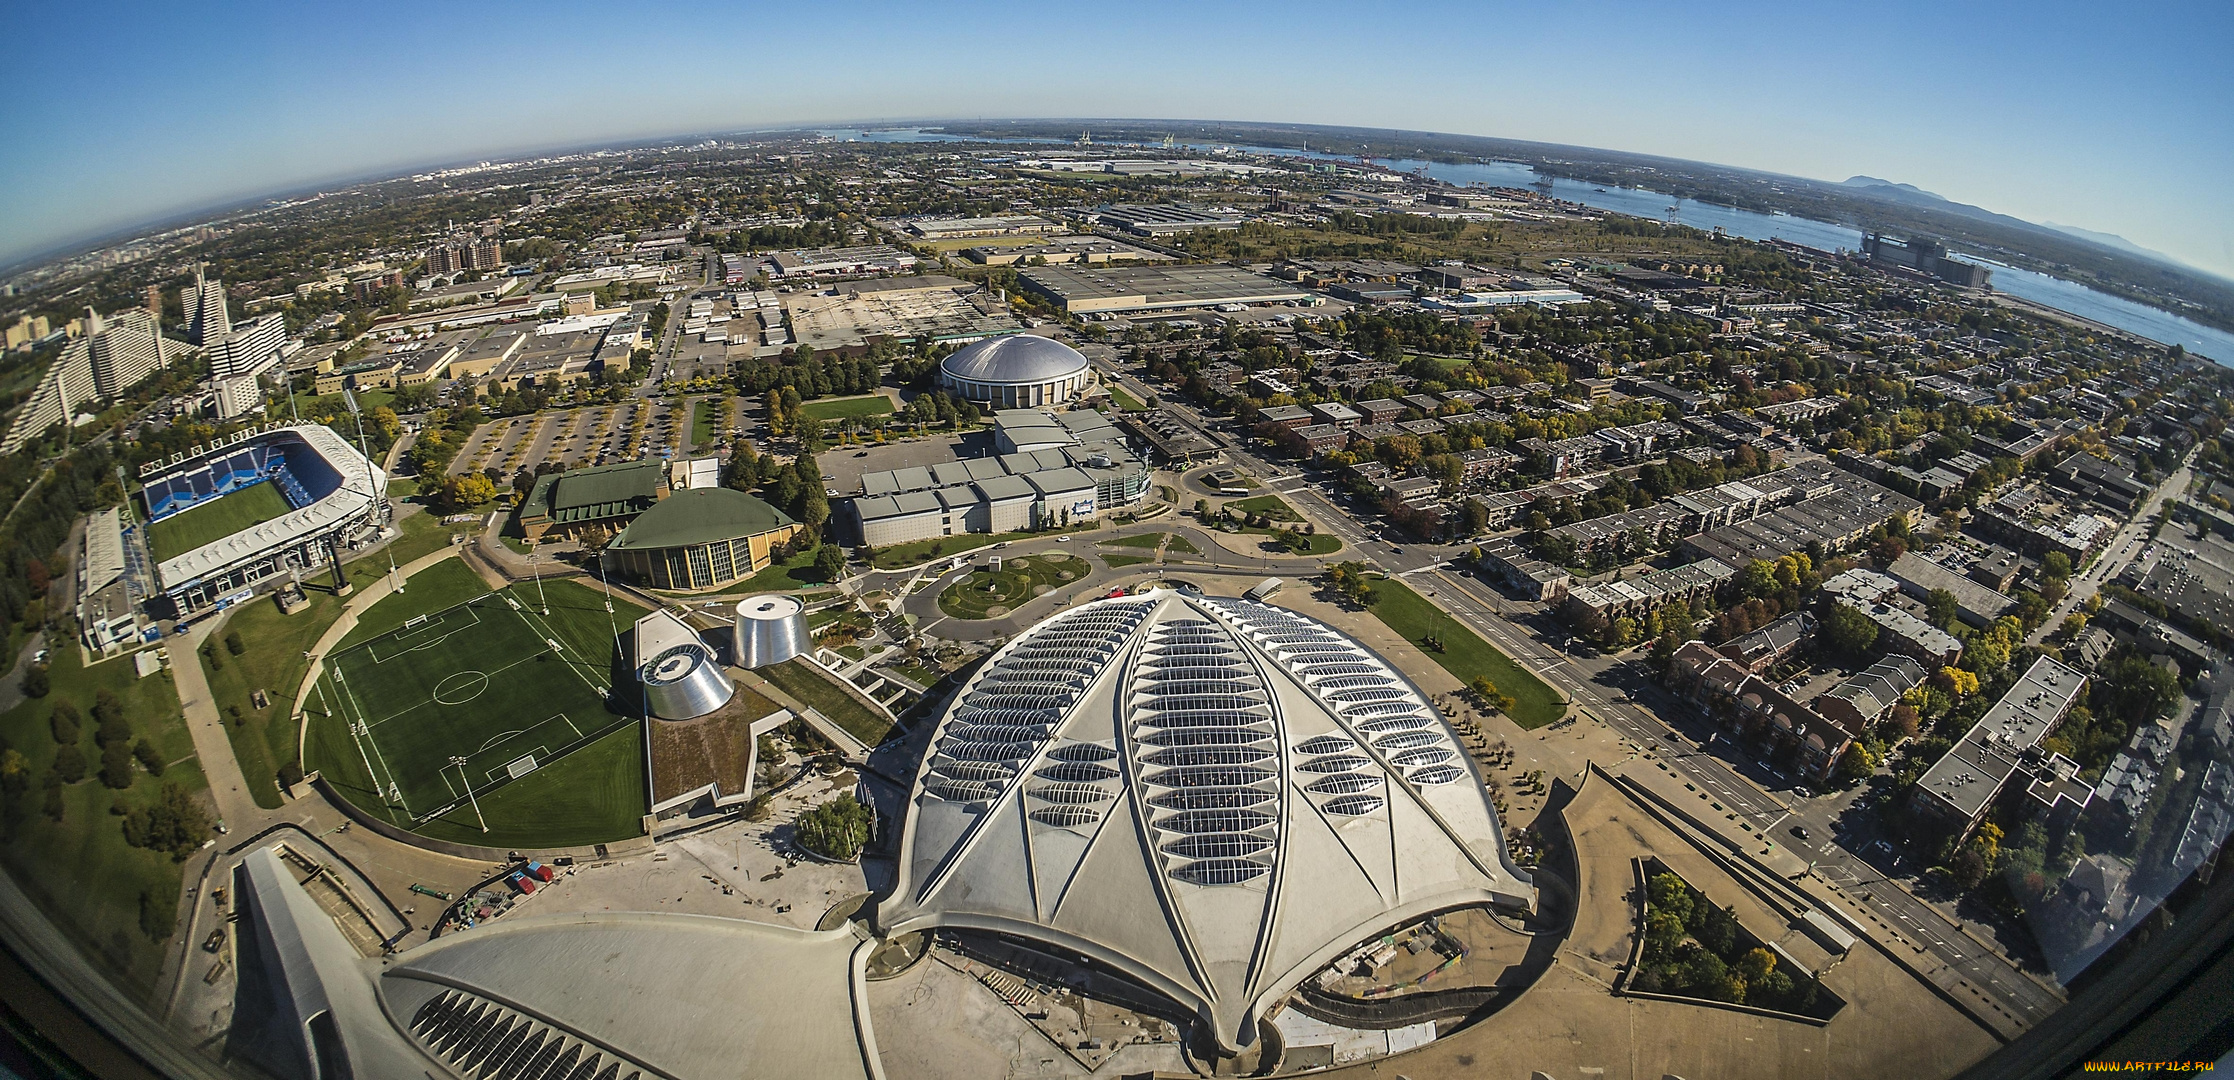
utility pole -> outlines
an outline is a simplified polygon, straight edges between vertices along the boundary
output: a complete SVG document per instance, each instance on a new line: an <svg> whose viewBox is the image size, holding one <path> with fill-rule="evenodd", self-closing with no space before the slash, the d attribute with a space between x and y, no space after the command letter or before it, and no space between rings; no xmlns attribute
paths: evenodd
<svg viewBox="0 0 2234 1080"><path fill-rule="evenodd" d="M460 756L453 756L449 759L451 764L459 768L461 779L465 784L469 800L476 812L477 819L484 834L488 832L485 820L478 806L477 798L469 777L465 769L467 758Z"/></svg>
<svg viewBox="0 0 2234 1080"><path fill-rule="evenodd" d="M360 451L367 463L368 475L368 495L374 499L379 509L378 520L384 523L392 521L393 516L385 496L385 486L379 482L375 471L378 467L371 460L362 428L362 418L358 403L351 389L344 387L343 394L345 402L355 421ZM390 574L391 584L397 594L405 591L390 548L386 549L391 566Z"/></svg>
<svg viewBox="0 0 2234 1080"><path fill-rule="evenodd" d="M546 619L549 615L547 600L541 580L539 569L536 564L537 552L537 544L531 541L531 546L528 558L533 576L538 588L538 593L541 613Z"/></svg>

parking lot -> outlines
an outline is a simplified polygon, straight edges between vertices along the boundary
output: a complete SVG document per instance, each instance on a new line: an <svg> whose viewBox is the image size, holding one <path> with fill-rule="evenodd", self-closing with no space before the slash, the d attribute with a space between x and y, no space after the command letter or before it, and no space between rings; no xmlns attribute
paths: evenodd
<svg viewBox="0 0 2234 1080"><path fill-rule="evenodd" d="M450 474L457 475L494 468L506 475L550 461L569 469L660 454L663 450L675 456L686 452L690 411L686 403L673 405L641 400L615 405L594 406L501 419L479 427L451 464Z"/></svg>

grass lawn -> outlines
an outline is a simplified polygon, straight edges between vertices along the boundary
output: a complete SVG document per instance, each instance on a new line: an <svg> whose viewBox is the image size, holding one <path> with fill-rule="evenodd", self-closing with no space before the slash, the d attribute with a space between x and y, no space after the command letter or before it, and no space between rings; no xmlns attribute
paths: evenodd
<svg viewBox="0 0 2234 1080"><path fill-rule="evenodd" d="M809 549L781 562L775 563L733 586L734 590L745 593L794 590L827 584L813 567L815 550Z"/></svg>
<svg viewBox="0 0 2234 1080"><path fill-rule="evenodd" d="M276 485L267 480L147 525L149 545L157 562L165 561L261 523L283 516L292 510Z"/></svg>
<svg viewBox="0 0 2234 1080"><path fill-rule="evenodd" d="M1120 568L1132 565L1155 562L1154 557L1145 555L1131 555L1104 553L1100 557L1112 568Z"/></svg>
<svg viewBox="0 0 2234 1080"><path fill-rule="evenodd" d="M831 721L866 745L873 747L879 744L892 729L892 724L880 713L863 703L837 684L825 670L807 660L795 659L758 670L754 672Z"/></svg>
<svg viewBox="0 0 2234 1080"><path fill-rule="evenodd" d="M112 806L136 807L154 803L162 784L174 783L197 793L207 789L168 671L137 680L130 659L117 658L83 669L76 648L57 648L50 674L52 689L47 697L27 700L0 716L0 738L25 760L30 789L7 804L8 828L0 832L0 858L12 878L100 971L142 1000L153 989L181 890L181 870L168 855L128 846ZM160 780L136 769L131 787L110 790L98 778L99 761L92 710L97 691L104 688L117 696L136 737L148 738L168 764ZM62 787L64 814L59 823L42 812L43 784L59 748L51 736L50 717L56 702L72 702L83 719L78 745L90 768L85 780ZM149 896L160 938L141 930L141 895Z"/></svg>
<svg viewBox="0 0 2234 1080"><path fill-rule="evenodd" d="M1200 554L1199 549L1184 536L1177 534L1171 534L1170 543L1165 547L1166 554Z"/></svg>
<svg viewBox="0 0 2234 1080"><path fill-rule="evenodd" d="M483 599L486 585L460 563L444 562L410 579L405 592L376 603L333 656L306 709L311 714L304 762L364 810L442 838L503 845L554 846L607 841L639 834L643 806L640 722L608 707L603 690L615 681L612 627L635 616L633 604L607 615L604 592L567 580L518 585ZM484 839L470 806L417 820L464 795L451 755L462 755L492 830ZM536 770L511 779L505 767L529 753L537 757ZM438 619L410 626L410 619L439 611ZM565 650L555 653L543 643L554 637ZM547 620L538 610L547 596L551 613ZM361 736L351 722L368 725ZM632 763L606 759L632 755Z"/></svg>
<svg viewBox="0 0 2234 1080"><path fill-rule="evenodd" d="M890 398L877 394L854 397L822 399L803 403L801 409L802 414L824 420L892 414L894 410Z"/></svg>
<svg viewBox="0 0 2234 1080"><path fill-rule="evenodd" d="M1006 560L999 571L978 570L949 586L939 597L940 609L950 616L962 619L981 619L1003 615L1039 595L1085 577L1091 569L1083 558L1049 553Z"/></svg>
<svg viewBox="0 0 2234 1080"><path fill-rule="evenodd" d="M1128 393L1120 386L1114 383L1107 384L1113 403L1119 408L1126 411L1144 411L1149 407Z"/></svg>
<svg viewBox="0 0 2234 1080"><path fill-rule="evenodd" d="M1151 532L1115 538L1098 542L1102 546L1131 547L1135 548L1154 549L1160 545L1166 537L1173 534Z"/></svg>
<svg viewBox="0 0 2234 1080"><path fill-rule="evenodd" d="M1565 709L1560 695L1509 657L1403 583L1392 578L1372 582L1376 598L1371 610L1377 618L1417 646L1425 636L1434 635L1443 641L1447 650L1439 653L1421 646L1426 655L1464 684L1483 675L1516 701L1510 717L1524 729L1538 728L1559 719Z"/></svg>
<svg viewBox="0 0 2234 1080"><path fill-rule="evenodd" d="M1223 505L1234 512L1261 515L1274 521L1289 522L1301 522L1303 518L1276 495L1267 494L1234 501Z"/></svg>
<svg viewBox="0 0 2234 1080"><path fill-rule="evenodd" d="M970 533L909 542L878 550L872 562L879 569L898 569L916 565L941 557L954 555L993 544L1043 538L1054 535L1054 531L995 534Z"/></svg>
<svg viewBox="0 0 2234 1080"><path fill-rule="evenodd" d="M694 447L718 443L722 437L723 399L719 397L699 398L695 403L691 413L691 425L685 444Z"/></svg>
<svg viewBox="0 0 2234 1080"><path fill-rule="evenodd" d="M945 676L944 672L927 668L902 661L877 665L877 670L887 671L910 680L927 689L934 688Z"/></svg>

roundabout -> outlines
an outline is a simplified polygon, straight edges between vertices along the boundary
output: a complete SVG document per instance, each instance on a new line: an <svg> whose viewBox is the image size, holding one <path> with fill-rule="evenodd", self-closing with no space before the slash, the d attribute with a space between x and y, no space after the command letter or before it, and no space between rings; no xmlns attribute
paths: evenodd
<svg viewBox="0 0 2234 1080"><path fill-rule="evenodd" d="M980 568L947 586L938 599L940 610L950 617L969 620L999 618L1030 600L1085 577L1093 568L1084 558L1060 553L1047 553L1005 559L999 569Z"/></svg>

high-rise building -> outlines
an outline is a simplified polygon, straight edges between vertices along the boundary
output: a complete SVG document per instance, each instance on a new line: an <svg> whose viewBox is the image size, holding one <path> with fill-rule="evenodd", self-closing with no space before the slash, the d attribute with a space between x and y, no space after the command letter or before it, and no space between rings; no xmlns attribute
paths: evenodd
<svg viewBox="0 0 2234 1080"><path fill-rule="evenodd" d="M206 346L211 368L211 378L216 387L215 408L220 419L231 419L259 407L262 396L259 376L279 363L287 339L284 315L274 312L236 324L230 332Z"/></svg>
<svg viewBox="0 0 2234 1080"><path fill-rule="evenodd" d="M90 353L91 371L99 397L112 399L155 372L164 364L165 352L157 323L141 309L127 309L105 318L88 308L89 331L86 339Z"/></svg>
<svg viewBox="0 0 2234 1080"><path fill-rule="evenodd" d="M160 285L150 285L145 288L145 307L151 317L159 323L162 315L162 291Z"/></svg>
<svg viewBox="0 0 2234 1080"><path fill-rule="evenodd" d="M141 308L130 308L105 318L89 308L86 317L79 321L83 331L48 368L0 442L0 454L10 454L58 423L65 423L87 405L113 398L159 369L170 355L154 320Z"/></svg>
<svg viewBox="0 0 2234 1080"><path fill-rule="evenodd" d="M197 264L195 284L181 289L180 294L189 342L198 345L204 345L230 331L231 324L222 281L205 280L202 267Z"/></svg>
<svg viewBox="0 0 2234 1080"><path fill-rule="evenodd" d="M499 269L503 266L500 240L493 238L461 239L430 248L425 254L426 270L430 275L447 275L469 270L490 271Z"/></svg>

